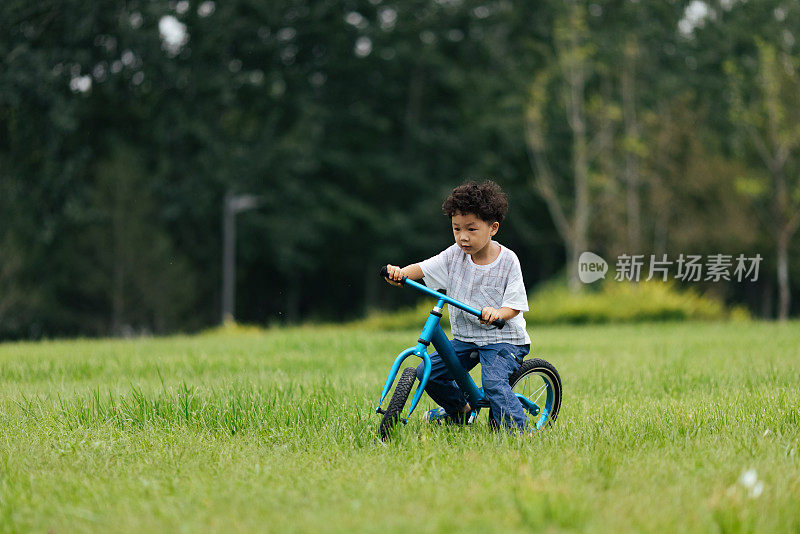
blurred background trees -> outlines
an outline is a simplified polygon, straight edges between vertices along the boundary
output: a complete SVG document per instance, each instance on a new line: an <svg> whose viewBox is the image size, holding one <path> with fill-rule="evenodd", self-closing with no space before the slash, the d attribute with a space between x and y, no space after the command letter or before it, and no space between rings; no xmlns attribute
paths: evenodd
<svg viewBox="0 0 800 534"><path fill-rule="evenodd" d="M800 8L792 2L703 2L410 0L306 1L302 0L164 1L6 0L0 4L0 338L188 331L218 322L220 311L222 202L227 192L259 195L262 206L237 218L237 320L262 323L355 317L374 307L398 305L414 295L384 288L376 273L380 264L410 262L428 257L450 243L449 225L439 209L447 190L467 179L494 178L509 192L512 208L499 239L519 253L528 286L575 271L565 269L583 249L613 258L622 253L762 254L765 259L757 284L722 283L704 286L729 302L744 303L762 317L784 317L797 310L800 207L800 137L797 118Z"/></svg>

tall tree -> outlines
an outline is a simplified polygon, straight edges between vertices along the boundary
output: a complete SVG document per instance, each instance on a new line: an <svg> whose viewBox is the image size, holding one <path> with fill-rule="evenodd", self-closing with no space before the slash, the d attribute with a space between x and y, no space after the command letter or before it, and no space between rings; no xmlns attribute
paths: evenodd
<svg viewBox="0 0 800 534"><path fill-rule="evenodd" d="M591 43L586 21L586 11L581 2L571 1L566 3L566 9L556 21L554 31L554 55L551 65L536 74L530 88L528 105L525 114L526 138L534 169L534 182L536 189L545 201L566 250L569 287L576 292L580 287L577 272L577 261L580 254L587 249L591 202L589 177L591 164L596 155L602 136L596 135L592 141L587 110L587 86L594 67L593 60L594 47ZM570 159L566 173L557 172L549 160L557 151L555 145L556 137L550 123L550 113L557 101L564 114L570 137L569 147ZM569 180L563 174L569 174Z"/></svg>
<svg viewBox="0 0 800 534"><path fill-rule="evenodd" d="M743 72L732 61L727 64L733 97L731 111L733 122L743 129L746 142L760 158L766 171L765 179L751 178L749 191L767 215L768 229L773 240L777 255L778 313L779 320L787 320L790 311L791 295L789 275L789 246L800 225L800 109L796 106L800 93L800 58L763 41L757 40L758 64L756 79L746 84Z"/></svg>

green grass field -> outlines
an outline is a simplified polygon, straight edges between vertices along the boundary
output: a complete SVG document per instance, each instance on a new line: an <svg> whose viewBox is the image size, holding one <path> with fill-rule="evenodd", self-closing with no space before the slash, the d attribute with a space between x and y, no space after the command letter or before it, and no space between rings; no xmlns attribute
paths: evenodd
<svg viewBox="0 0 800 534"><path fill-rule="evenodd" d="M485 411L477 424L464 429L426 426L415 416L388 445L376 438L379 419L373 409L393 357L417 338L418 332L360 332L351 328L316 327L155 339L0 344L0 532L189 532L222 531L329 532L336 531L409 532L496 531L799 532L800 523L800 323L657 324L533 328L534 354L554 363L565 385L562 409L556 426L533 436L518 438L489 432ZM747 486L740 477L753 469L757 479ZM419 412L431 404L425 396Z"/></svg>

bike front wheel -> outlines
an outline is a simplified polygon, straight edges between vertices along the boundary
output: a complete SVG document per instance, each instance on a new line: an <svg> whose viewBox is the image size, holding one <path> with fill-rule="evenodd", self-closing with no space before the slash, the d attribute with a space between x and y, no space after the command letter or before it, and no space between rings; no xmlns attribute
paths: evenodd
<svg viewBox="0 0 800 534"><path fill-rule="evenodd" d="M530 430L537 431L554 423L557 419L560 408L562 396L562 385L560 376L554 366L544 359L534 358L536 359L525 360L520 366L508 379L513 392L524 396L538 407L538 411L534 413L526 408ZM489 414L489 425L494 430L499 429L499 424L495 421L491 408Z"/></svg>
<svg viewBox="0 0 800 534"><path fill-rule="evenodd" d="M416 376L416 368L409 367L404 369L398 381L391 399L380 424L380 436L382 440L388 439L392 434L395 427L400 420L400 416L412 389Z"/></svg>

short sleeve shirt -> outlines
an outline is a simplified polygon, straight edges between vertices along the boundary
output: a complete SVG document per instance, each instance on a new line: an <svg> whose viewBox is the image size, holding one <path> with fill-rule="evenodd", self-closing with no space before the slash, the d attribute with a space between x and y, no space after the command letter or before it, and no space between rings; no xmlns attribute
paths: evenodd
<svg viewBox="0 0 800 534"><path fill-rule="evenodd" d="M499 256L489 265L477 265L458 245L454 244L439 254L419 263L426 285L433 289L445 289L450 297L479 309L489 306L494 308L507 307L524 312L529 310L528 303L519 261L515 253L502 245ZM475 343L480 346L493 343L509 343L517 345L530 344L530 338L526 330L526 323L521 312L509 321L503 329L481 324L478 317L449 305L449 313L453 337L462 341Z"/></svg>

